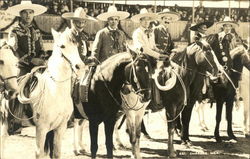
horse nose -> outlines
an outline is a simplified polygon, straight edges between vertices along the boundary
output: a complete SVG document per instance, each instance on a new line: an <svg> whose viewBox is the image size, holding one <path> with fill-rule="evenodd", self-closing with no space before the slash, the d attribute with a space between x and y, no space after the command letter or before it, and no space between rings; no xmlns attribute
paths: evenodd
<svg viewBox="0 0 250 159"><path fill-rule="evenodd" d="M75 68L79 70L80 68L79 64L77 64L76 63Z"/></svg>

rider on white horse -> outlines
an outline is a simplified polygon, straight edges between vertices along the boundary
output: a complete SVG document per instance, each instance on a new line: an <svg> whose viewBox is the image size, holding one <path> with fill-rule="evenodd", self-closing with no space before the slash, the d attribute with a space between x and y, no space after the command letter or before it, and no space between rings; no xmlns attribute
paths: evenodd
<svg viewBox="0 0 250 159"><path fill-rule="evenodd" d="M34 16L37 16L46 12L47 8L41 5L36 4L32 4L31 1L22 1L21 4L15 5L7 9L6 12L15 16L21 17L17 26L12 29L9 34L9 38L11 41L12 47L15 53L19 60L19 65L20 71L19 76L25 75L26 73L30 72L33 67L36 66L43 65L45 62L43 58L46 56L44 50L43 51L42 37L39 29L35 26L33 22ZM22 118L23 114L24 114L24 110L30 110L29 105L22 105L18 102L12 100L10 105L10 109L15 109L15 111L13 110L16 116ZM13 128L10 129L11 133L21 133L21 121L16 119L11 120ZM18 107L14 104L20 104ZM29 88L26 89L27 93Z"/></svg>

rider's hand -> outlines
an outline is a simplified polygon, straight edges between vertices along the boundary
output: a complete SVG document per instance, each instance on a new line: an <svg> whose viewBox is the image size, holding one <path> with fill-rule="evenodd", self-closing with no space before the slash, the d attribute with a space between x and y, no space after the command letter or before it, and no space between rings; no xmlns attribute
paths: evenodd
<svg viewBox="0 0 250 159"><path fill-rule="evenodd" d="M38 66L44 65L45 63L46 62L42 59L38 58L32 58L31 61L32 64Z"/></svg>

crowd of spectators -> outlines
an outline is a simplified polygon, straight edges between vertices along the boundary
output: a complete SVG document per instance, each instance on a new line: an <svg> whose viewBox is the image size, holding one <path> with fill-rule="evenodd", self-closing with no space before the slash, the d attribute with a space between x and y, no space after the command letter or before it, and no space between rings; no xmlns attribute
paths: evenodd
<svg viewBox="0 0 250 159"><path fill-rule="evenodd" d="M181 20L186 21L192 21L192 7L181 7L177 5L172 7L162 6L157 6L156 8L152 5L134 5L116 4L117 10L125 11L129 12L131 16L139 13L140 9L146 7L149 12L160 12L165 8L169 8L169 10L177 12L181 14ZM205 8L204 6L200 5L201 6L195 7L195 11L194 22L203 21L211 21L215 22L222 21L224 17L229 15L229 11L228 8ZM70 12L70 1L66 0L34 0L31 2L42 4L48 8L47 13L49 14L60 15L66 12ZM79 7L83 7L86 11L88 15L95 17L101 13L106 12L110 4L111 3L98 3L79 1L73 0L73 9ZM240 22L250 22L250 12L249 8L231 8L231 17L233 21ZM0 0L0 9L5 9L16 4L20 3L21 0Z"/></svg>

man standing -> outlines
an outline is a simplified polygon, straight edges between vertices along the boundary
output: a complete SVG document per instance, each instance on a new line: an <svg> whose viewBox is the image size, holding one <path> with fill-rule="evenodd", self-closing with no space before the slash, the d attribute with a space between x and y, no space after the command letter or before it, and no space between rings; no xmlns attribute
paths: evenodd
<svg viewBox="0 0 250 159"><path fill-rule="evenodd" d="M123 20L130 16L128 12L121 11L117 11L117 10L115 6L109 6L108 11L97 16L98 19L103 21L107 21L107 27L104 28L97 32L93 45L92 52L92 57L95 56L101 63L109 57L117 53L121 52L126 51L126 37L124 33L124 32L117 28L120 20Z"/></svg>
<svg viewBox="0 0 250 159"><path fill-rule="evenodd" d="M173 42L170 34L168 29L168 25L172 22L178 21L180 18L180 17L179 13L174 12L170 12L169 9L164 9L163 12L158 13L158 16L160 20L160 25L154 28L155 41L156 45L157 48L160 49L163 54L169 55L171 54L171 50L174 49L174 42Z"/></svg>
<svg viewBox="0 0 250 159"><path fill-rule="evenodd" d="M6 12L13 15L20 17L20 20L17 26L13 28L9 34L9 38L14 51L19 60L19 65L20 71L19 76L25 75L25 74L30 72L33 67L36 66L43 65L44 63L43 57L45 56L44 49L43 51L42 37L39 29L34 26L33 20L34 16L36 16L44 13L47 9L46 7L36 4L32 4L31 1L22 1L21 4L15 5L7 9ZM23 105L16 100L11 100L9 106L10 104L10 111L12 111L14 115L18 117L23 118L24 113L29 117L33 115L30 105ZM8 129L9 134L21 133L22 121L16 119L12 116L9 116L9 131ZM27 93L29 90L29 85L26 89Z"/></svg>
<svg viewBox="0 0 250 159"><path fill-rule="evenodd" d="M45 62L44 61L41 57L45 56L42 42L42 37L39 29L35 26L33 22L34 16L36 16L44 13L47 9L46 7L36 4L32 4L31 1L22 1L21 4L15 5L11 7L9 7L6 11L7 13L20 17L20 20L17 26L13 28L9 34L9 38L15 39L12 42L14 51L16 51L16 56L19 58L20 76L25 74L29 72L34 66L41 65Z"/></svg>

